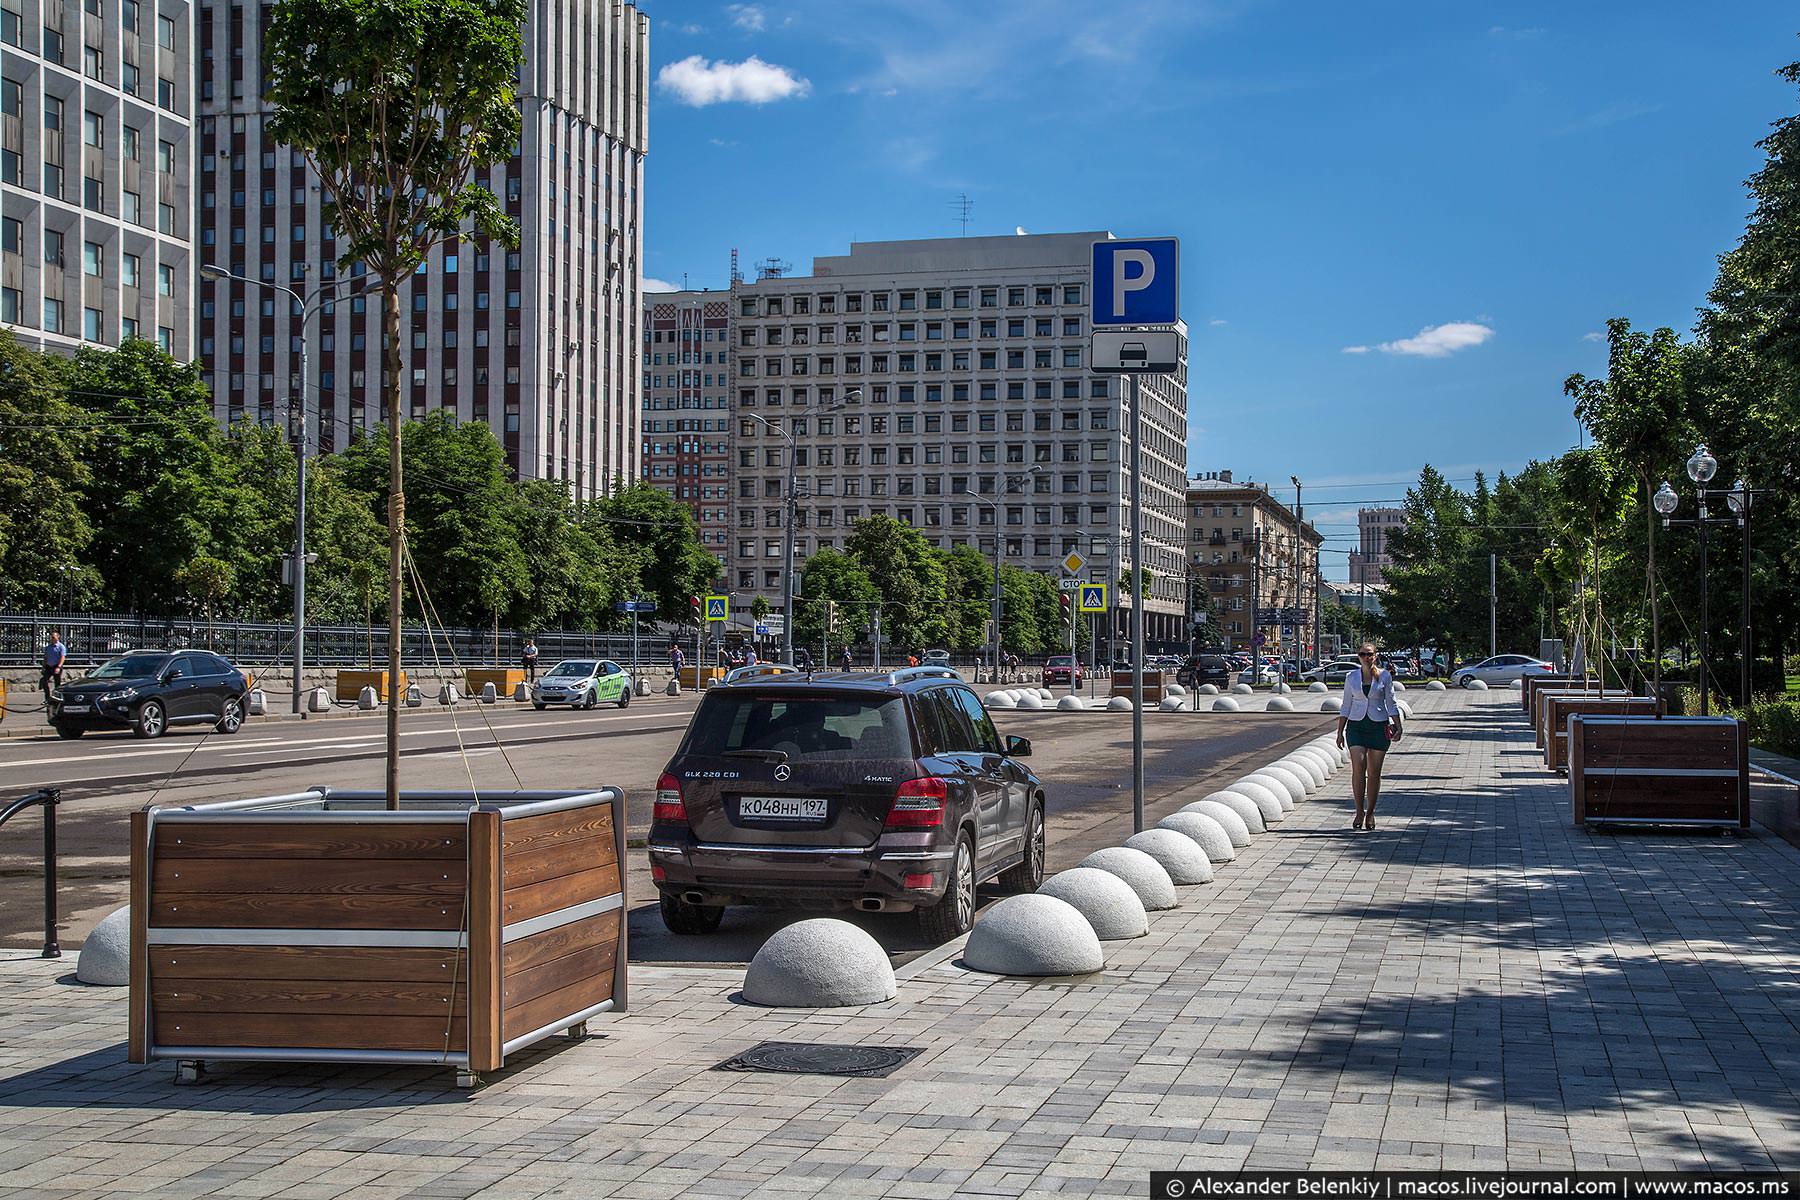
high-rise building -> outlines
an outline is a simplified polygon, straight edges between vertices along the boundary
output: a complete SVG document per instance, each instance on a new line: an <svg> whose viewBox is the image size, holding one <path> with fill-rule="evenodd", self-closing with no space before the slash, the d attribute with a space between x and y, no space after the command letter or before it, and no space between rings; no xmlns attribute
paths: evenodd
<svg viewBox="0 0 1800 1200"><path fill-rule="evenodd" d="M1142 472L1146 560L1154 579L1145 607L1148 642L1185 640L1182 511L1187 432L1185 363L1175 374L1143 377L1143 447L1130 445L1129 389L1123 379L1088 372L1091 245L1111 235L1100 232L855 243L847 255L815 258L810 276L772 275L736 288L732 318L734 389L730 580L744 603L758 593L780 609L788 434L803 498L796 519L797 558L842 543L856 519L881 514L913 526L940 549L967 544L991 555L999 538L1007 562L1054 576L1071 550L1085 558L1084 576L1115 586L1128 563L1130 473ZM1113 628L1123 631L1131 597L1126 594Z"/></svg>
<svg viewBox="0 0 1800 1200"><path fill-rule="evenodd" d="M535 3L524 30L520 153L475 181L491 188L521 230L517 250L478 239L450 239L402 286L402 397L410 417L440 410L491 425L519 477L567 480L577 497L594 497L638 478L643 163L646 150L648 18L633 5L607 0ZM201 280L199 353L209 367L219 418L274 420L302 392L301 345L307 339L312 379L303 382L323 450L383 422L380 298L360 292L372 280L358 270L339 276L336 232L323 221L321 185L298 152L267 135L261 52L268 6L201 3L196 22L201 67L198 193L202 260L257 282ZM298 292L302 306L275 285Z"/></svg>
<svg viewBox="0 0 1800 1200"><path fill-rule="evenodd" d="M69 351L83 344L115 345L130 336L154 340L179 360L193 356L193 232L192 157L193 49L188 5L182 2L7 0L0 7L0 212L0 320L29 346Z"/></svg>
<svg viewBox="0 0 1800 1200"><path fill-rule="evenodd" d="M1189 572L1195 586L1211 596L1216 618L1213 630L1226 649L1249 652L1255 634L1264 634L1263 653L1271 655L1311 652L1315 593L1320 586L1319 555L1323 537L1311 523L1296 520L1294 510L1272 495L1268 483L1234 480L1230 469L1204 474L1188 482L1186 516ZM1257 609L1302 609L1298 625L1258 621Z"/></svg>
<svg viewBox="0 0 1800 1200"><path fill-rule="evenodd" d="M643 478L693 511L703 544L724 563L729 539L731 396L730 292L681 291L644 294L641 448Z"/></svg>
<svg viewBox="0 0 1800 1200"><path fill-rule="evenodd" d="M1384 569L1393 562L1387 548L1387 540L1390 533L1405 523L1404 509L1396 507L1359 508L1358 514L1359 548L1349 555L1349 582L1354 585L1366 584L1377 588L1384 584Z"/></svg>

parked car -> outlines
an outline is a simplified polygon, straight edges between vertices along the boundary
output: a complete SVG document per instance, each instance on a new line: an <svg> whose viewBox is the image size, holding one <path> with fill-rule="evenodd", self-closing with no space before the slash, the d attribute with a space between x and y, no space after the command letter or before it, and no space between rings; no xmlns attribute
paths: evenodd
<svg viewBox="0 0 1800 1200"><path fill-rule="evenodd" d="M1272 661L1265 659L1239 672L1238 681L1249 684L1272 684L1281 680L1280 668Z"/></svg>
<svg viewBox="0 0 1800 1200"><path fill-rule="evenodd" d="M951 657L949 651L942 649L927 649L921 656L921 665L930 666L949 667L951 663Z"/></svg>
<svg viewBox="0 0 1800 1200"><path fill-rule="evenodd" d="M1550 663L1523 655L1503 653L1460 668L1451 677L1452 684L1466 688L1474 679L1490 684L1508 684L1525 676L1551 673L1554 668Z"/></svg>
<svg viewBox="0 0 1800 1200"><path fill-rule="evenodd" d="M249 685L245 675L224 658L209 650L131 651L111 660L78 681L65 685L49 702L49 720L61 738L78 738L89 730L130 729L138 738L159 738L172 725L193 724L210 725L220 733L236 734L244 722Z"/></svg>
<svg viewBox="0 0 1800 1200"><path fill-rule="evenodd" d="M1209 683L1222 688L1230 686L1236 670L1235 664L1226 656L1217 654L1198 654L1189 656L1176 673L1176 682L1185 687L1196 687Z"/></svg>
<svg viewBox="0 0 1800 1200"><path fill-rule="evenodd" d="M534 708L541 710L552 704L565 704L575 708L591 709L601 702L610 702L623 709L629 705L632 693L632 682L629 672L612 660L569 659L559 661L534 684L531 695Z"/></svg>
<svg viewBox="0 0 1800 1200"><path fill-rule="evenodd" d="M1071 686L1071 673L1073 673L1073 687L1079 688L1085 680L1084 669L1076 658L1066 655L1049 657L1042 669L1042 685L1047 688L1054 686Z"/></svg>
<svg viewBox="0 0 1800 1200"><path fill-rule="evenodd" d="M1321 681L1330 684L1342 684L1349 673L1359 667L1358 659L1353 658L1340 658L1303 673L1302 679L1310 682Z"/></svg>
<svg viewBox="0 0 1800 1200"><path fill-rule="evenodd" d="M1000 735L975 692L940 668L922 666L881 673L780 675L729 680L708 690L658 784L646 847L665 925L677 935L712 932L728 905L843 908L871 911L916 911L927 936L947 941L972 927L977 885L996 879L1008 890L1033 891L1043 879L1046 832L1044 784L1021 762L1032 750L1026 738Z"/></svg>

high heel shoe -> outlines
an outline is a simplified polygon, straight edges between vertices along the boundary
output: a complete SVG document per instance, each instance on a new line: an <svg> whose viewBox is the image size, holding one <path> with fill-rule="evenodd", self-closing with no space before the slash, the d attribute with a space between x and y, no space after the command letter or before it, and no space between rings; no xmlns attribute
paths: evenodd
<svg viewBox="0 0 1800 1200"><path fill-rule="evenodd" d="M1355 816L1352 826L1353 830L1358 830L1363 829L1364 817L1360 811Z"/></svg>

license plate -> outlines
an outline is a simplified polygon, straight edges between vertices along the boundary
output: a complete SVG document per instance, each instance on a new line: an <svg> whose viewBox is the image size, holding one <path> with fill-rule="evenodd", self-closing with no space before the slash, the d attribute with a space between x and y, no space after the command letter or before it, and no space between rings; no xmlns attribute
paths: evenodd
<svg viewBox="0 0 1800 1200"><path fill-rule="evenodd" d="M60 709L61 712L67 714L81 714L90 712L90 705L82 704L63 704Z"/></svg>
<svg viewBox="0 0 1800 1200"><path fill-rule="evenodd" d="M828 803L826 798L778 797L742 797L739 803L739 815L741 819L758 820L784 820L823 821L827 818Z"/></svg>

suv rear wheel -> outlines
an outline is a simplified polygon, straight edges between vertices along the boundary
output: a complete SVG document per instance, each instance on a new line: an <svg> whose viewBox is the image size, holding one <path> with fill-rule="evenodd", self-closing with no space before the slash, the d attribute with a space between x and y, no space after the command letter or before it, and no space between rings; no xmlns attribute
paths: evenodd
<svg viewBox="0 0 1800 1200"><path fill-rule="evenodd" d="M1043 883L1044 875L1046 830L1042 805L1034 805L1028 822L1023 861L999 875L999 884L1009 892L1034 892Z"/></svg>
<svg viewBox="0 0 1800 1200"><path fill-rule="evenodd" d="M699 935L715 932L721 923L724 911L724 906L707 906L691 904L667 892L659 893L660 912L664 923L670 932L679 935Z"/></svg>
<svg viewBox="0 0 1800 1200"><path fill-rule="evenodd" d="M941 900L933 906L919 910L919 918L923 934L934 944L949 941L968 932L973 926L975 903L975 874L973 846L967 834L958 837L951 875Z"/></svg>

